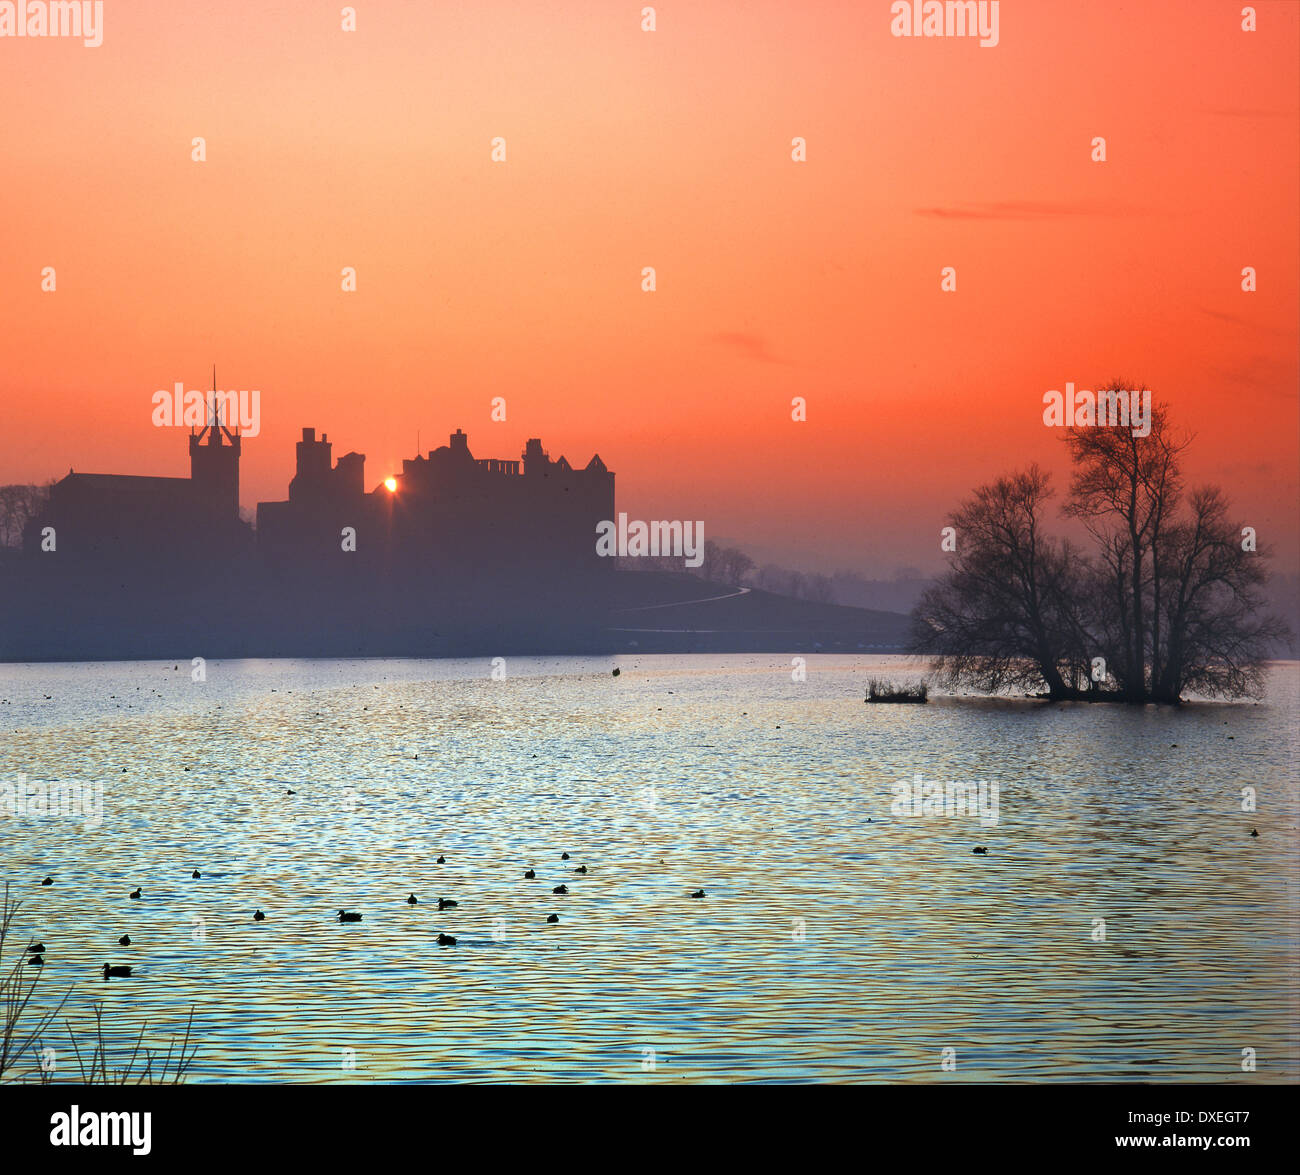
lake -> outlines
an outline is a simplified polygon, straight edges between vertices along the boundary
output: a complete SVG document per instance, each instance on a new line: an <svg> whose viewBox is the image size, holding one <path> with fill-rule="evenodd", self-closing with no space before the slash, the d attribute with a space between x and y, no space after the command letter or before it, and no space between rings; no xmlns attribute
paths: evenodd
<svg viewBox="0 0 1300 1175"><path fill-rule="evenodd" d="M1300 664L1276 663L1265 702L1136 708L937 696L926 706L864 705L866 678L920 673L901 657L807 656L805 681L788 655L642 656L486 660L210 661L200 682L186 662L0 665L0 798L0 877L24 903L13 930L48 946L35 1004L46 1007L70 990L67 1017L80 1031L100 998L118 1045L147 1023L155 1044L182 1029L192 1004L199 1047L189 1082L1271 1082L1300 1080L1297 859ZM895 803L894 784L917 780L997 783L997 825L970 813L917 814ZM102 819L13 800L51 784L102 786ZM58 1079L77 1075L65 1031L52 1035ZM132 964L133 977L102 981L103 963ZM1243 812L1243 788L1254 788L1258 811ZM339 924L338 909L362 912L361 923Z"/></svg>

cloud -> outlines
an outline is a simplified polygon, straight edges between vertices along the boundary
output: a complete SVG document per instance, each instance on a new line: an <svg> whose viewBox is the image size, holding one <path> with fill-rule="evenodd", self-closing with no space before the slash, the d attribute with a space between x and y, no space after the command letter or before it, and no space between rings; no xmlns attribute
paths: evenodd
<svg viewBox="0 0 1300 1175"><path fill-rule="evenodd" d="M760 335L750 333L729 331L716 333L712 337L714 342L738 350L758 362L781 365L794 365L792 360L784 359L771 353L768 348L765 339Z"/></svg>
<svg viewBox="0 0 1300 1175"><path fill-rule="evenodd" d="M975 202L915 209L917 215L943 219L987 220L1044 220L1087 216L1128 215L1145 212L1145 210L1112 202L1103 203L1093 202L1056 203L1044 201L1013 201Z"/></svg>
<svg viewBox="0 0 1300 1175"><path fill-rule="evenodd" d="M1195 306L1198 312L1214 319L1229 323L1234 326L1286 337L1293 337L1293 332L1283 329L1270 326L1248 317L1210 309L1203 306Z"/></svg>
<svg viewBox="0 0 1300 1175"><path fill-rule="evenodd" d="M1237 118L1257 118L1296 117L1298 112L1294 110L1282 109L1277 110L1261 109L1244 109L1209 109L1202 111L1206 114Z"/></svg>

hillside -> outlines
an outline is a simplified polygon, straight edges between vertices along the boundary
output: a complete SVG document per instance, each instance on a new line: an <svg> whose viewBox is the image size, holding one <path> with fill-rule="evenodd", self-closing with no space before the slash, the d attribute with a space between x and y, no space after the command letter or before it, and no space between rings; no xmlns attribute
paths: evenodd
<svg viewBox="0 0 1300 1175"><path fill-rule="evenodd" d="M609 632L615 651L633 647L645 652L695 652L800 651L902 653L909 619L898 613L811 602L760 590L710 583L689 574L651 571L635 572L617 571L612 593L613 617Z"/></svg>

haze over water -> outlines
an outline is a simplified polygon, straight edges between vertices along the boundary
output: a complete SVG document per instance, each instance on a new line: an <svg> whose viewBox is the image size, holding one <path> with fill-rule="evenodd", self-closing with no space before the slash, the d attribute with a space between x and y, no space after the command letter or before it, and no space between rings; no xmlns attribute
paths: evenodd
<svg viewBox="0 0 1300 1175"><path fill-rule="evenodd" d="M199 1049L189 1081L1294 1081L1299 1078L1297 860L1300 664L1278 663L1265 703L1133 709L938 697L925 706L864 706L866 678L919 672L890 657L808 657L807 681L792 682L790 656L507 658L505 680L491 680L489 661L210 661L202 684L183 663L0 665L0 781L104 781L104 822L0 813L0 873L25 903L14 930L48 945L38 1002L72 989L67 1018L83 1027L98 997L122 1046L147 1018L154 1042L182 1029L192 1003ZM919 774L926 780L987 780L1000 786L1000 819L892 816L892 784ZM100 981L103 962L135 965L131 979ZM1241 812L1241 788L1257 788L1259 811ZM339 908L362 911L363 923L338 925ZM940 1069L942 1049L956 1049L956 1072ZM1257 1071L1241 1071L1242 1049L1256 1050ZM74 1076L75 1062L60 1051L58 1077ZM438 896L461 904L439 914Z"/></svg>

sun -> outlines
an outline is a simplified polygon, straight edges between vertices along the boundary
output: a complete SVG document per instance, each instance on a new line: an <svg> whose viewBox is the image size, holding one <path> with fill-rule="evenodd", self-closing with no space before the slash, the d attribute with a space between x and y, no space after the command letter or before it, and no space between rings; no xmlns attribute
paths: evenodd
<svg viewBox="0 0 1300 1175"><path fill-rule="evenodd" d="M396 492L397 484L396 478L389 476L384 483L385 487L391 492Z"/></svg>

